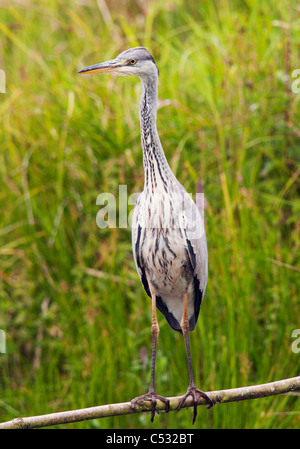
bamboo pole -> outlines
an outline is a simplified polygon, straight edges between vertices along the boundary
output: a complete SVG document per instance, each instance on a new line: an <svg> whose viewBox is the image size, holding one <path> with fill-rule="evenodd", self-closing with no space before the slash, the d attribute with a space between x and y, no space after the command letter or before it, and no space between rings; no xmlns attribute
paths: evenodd
<svg viewBox="0 0 300 449"><path fill-rule="evenodd" d="M54 413L36 416L20 418L16 418L10 421L0 423L0 429L33 428L37 428L101 418L138 413L146 412L151 410L151 402L145 402L133 409L130 402L125 402L92 407L81 409ZM207 392L214 404L219 404L260 398L287 393L294 391L300 391L300 376L296 377L264 384L231 389ZM176 411L182 396L170 397L170 411ZM164 411L165 407L164 403L158 400L156 409L159 411ZM189 407L193 406L192 399L188 397L184 407ZM196 404L201 405L207 404L201 396Z"/></svg>

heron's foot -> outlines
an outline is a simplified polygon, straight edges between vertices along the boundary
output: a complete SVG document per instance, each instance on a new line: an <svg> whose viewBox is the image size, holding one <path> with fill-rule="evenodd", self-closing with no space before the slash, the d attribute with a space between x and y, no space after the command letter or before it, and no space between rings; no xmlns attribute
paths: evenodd
<svg viewBox="0 0 300 449"><path fill-rule="evenodd" d="M155 391L151 392L149 391L147 394L137 397L131 400L131 407L135 409L137 405L139 405L143 406L145 402L151 401L152 408L151 409L151 422L153 422L155 414L155 412L159 413L160 412L156 409L157 401L158 400L162 401L166 406L165 410L166 414L170 409L169 403L169 399L166 398L159 395L157 395Z"/></svg>
<svg viewBox="0 0 300 449"><path fill-rule="evenodd" d="M203 397L206 401L208 405L206 409L209 409L214 405L212 400L210 399L208 395L194 386L189 386L189 387L186 393L181 399L179 405L177 409L178 411L183 407L186 400L188 396L192 396L194 405L193 421L192 423L194 424L197 414L197 401L199 397Z"/></svg>

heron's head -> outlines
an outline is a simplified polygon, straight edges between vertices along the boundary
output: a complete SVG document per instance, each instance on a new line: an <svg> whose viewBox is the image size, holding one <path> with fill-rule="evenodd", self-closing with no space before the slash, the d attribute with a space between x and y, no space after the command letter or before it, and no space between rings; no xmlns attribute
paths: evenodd
<svg viewBox="0 0 300 449"><path fill-rule="evenodd" d="M86 67L85 69L79 71L78 73L84 74L95 73L114 73L125 76L127 75L136 76L142 78L150 76L157 76L159 72L154 59L145 47L136 47L125 51L119 54L116 59L111 60Z"/></svg>

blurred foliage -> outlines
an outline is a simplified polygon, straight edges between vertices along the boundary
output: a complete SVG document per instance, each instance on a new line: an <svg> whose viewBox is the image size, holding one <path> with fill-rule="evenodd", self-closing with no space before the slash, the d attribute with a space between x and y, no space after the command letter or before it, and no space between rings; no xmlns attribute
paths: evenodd
<svg viewBox="0 0 300 449"><path fill-rule="evenodd" d="M115 57L122 50L139 45L149 47L160 69L158 127L162 143L173 171L189 192L205 191L206 223L209 253L209 284L197 327L191 335L191 347L197 384L202 390L222 389L282 379L299 375L299 355L291 351L291 332L299 326L299 193L300 95L291 92L292 70L299 68L300 28L300 5L298 1L283 2L250 0L238 1L221 0L196 2L177 0L170 2L127 0L116 2L102 0L2 1L0 7L0 67L6 73L6 94L0 94L0 196L3 208L0 220L0 328L6 331L6 354L0 354L0 420L128 400L147 391L150 374L151 352L151 307L137 276L132 256L130 229L99 229L96 224L98 193L112 192L119 201L119 185L127 185L128 195L143 190L143 175L138 116L140 86L137 79L106 76L77 76L77 71L85 66ZM200 410L195 426L202 428L297 428L299 420L296 396L280 396ZM163 317L159 315L161 329L157 365L157 393L168 396L185 393L188 382L185 350L181 336L170 330ZM177 413L160 414L151 426L149 415L120 417L70 425L67 427L150 428L190 428L191 411Z"/></svg>

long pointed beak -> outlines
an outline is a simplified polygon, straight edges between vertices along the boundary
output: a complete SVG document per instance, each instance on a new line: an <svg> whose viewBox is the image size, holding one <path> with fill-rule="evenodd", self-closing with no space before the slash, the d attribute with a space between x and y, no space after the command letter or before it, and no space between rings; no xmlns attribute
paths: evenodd
<svg viewBox="0 0 300 449"><path fill-rule="evenodd" d="M89 66L79 71L78 70L78 74L89 74L98 72L101 73L111 73L116 72L127 63L124 61L115 59L113 60L112 60L97 64Z"/></svg>

